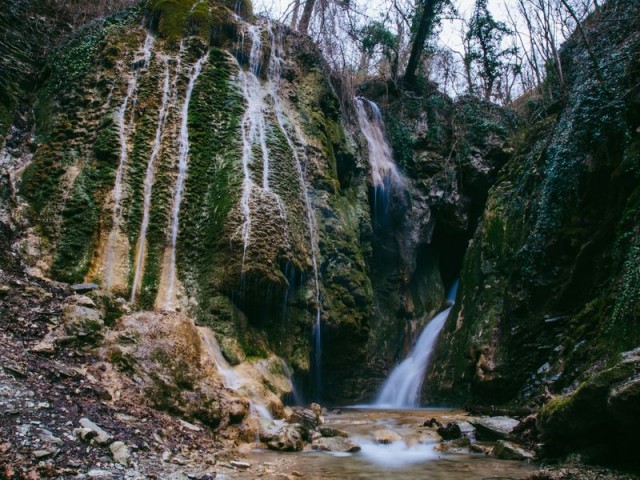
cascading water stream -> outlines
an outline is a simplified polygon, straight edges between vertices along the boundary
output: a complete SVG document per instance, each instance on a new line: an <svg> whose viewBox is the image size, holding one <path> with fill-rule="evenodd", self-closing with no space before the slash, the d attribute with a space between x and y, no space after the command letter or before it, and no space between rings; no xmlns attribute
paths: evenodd
<svg viewBox="0 0 640 480"><path fill-rule="evenodd" d="M281 55L283 50L281 38L274 30L272 24L269 22L269 31L271 42L271 53L268 71L269 94L272 99L276 118L280 129L293 155L300 185L304 198L307 223L311 252L312 266L314 275L316 308L316 314L313 331L315 352L314 359L316 390L319 394L321 379L321 354L322 350L321 335L321 298L317 259L317 250L314 218L303 167L307 160L305 150L297 147L296 142L304 146L305 142L301 132L294 129L295 141L288 127L289 123L280 99L280 83L282 72L283 59ZM300 158L303 157L304 163Z"/></svg>
<svg viewBox="0 0 640 480"><path fill-rule="evenodd" d="M249 57L249 71L239 69L239 81L246 104L246 108L241 123L243 147L242 151L243 187L241 199L241 205L244 217L242 228L243 246L243 266L246 259L247 251L250 243L251 227L251 197L257 187L251 176L250 166L253 159L254 146L258 144L260 148L263 172L262 176L261 193L274 196L285 230L286 241L288 242L287 220L284 204L279 196L271 190L270 181L270 157L267 145L266 121L265 114L266 107L265 98L267 94L258 77L261 68L262 48L261 29L257 26L247 24L243 22L245 26L241 36L241 45L244 44L245 30L252 42Z"/></svg>
<svg viewBox="0 0 640 480"><path fill-rule="evenodd" d="M128 130L127 126L126 115L132 96L136 93L138 81L139 69L136 68L134 63L134 69L129 79L126 95L116 115L116 122L118 126L118 133L120 148L120 157L113 192L112 227L106 245L104 260L104 288L110 291L113 281L113 274L115 251L115 247L120 233L121 211L121 205L123 194L123 180L128 160ZM143 67L148 67L150 61L154 40L153 35L147 34L143 48Z"/></svg>
<svg viewBox="0 0 640 480"><path fill-rule="evenodd" d="M356 97L355 101L359 125L368 145L368 157L371 168L371 175L374 188L378 188L384 190L389 183L392 187L404 187L405 181L393 160L393 156L391 148L385 138L384 131L384 125L379 107L374 102L362 97Z"/></svg>
<svg viewBox="0 0 640 480"><path fill-rule="evenodd" d="M436 315L425 327L420 334L413 348L405 359L398 365L394 369L384 384L373 405L378 408L415 408L419 407L420 393L433 349L440 333L453 306L457 290L458 282L456 281L450 290L446 300L453 302L451 306Z"/></svg>
<svg viewBox="0 0 640 480"><path fill-rule="evenodd" d="M170 74L168 64L165 59L165 67L163 87L163 94L160 108L158 116L158 121L151 155L148 162L144 183L143 215L138 240L135 258L135 268L134 277L131 294L131 303L135 302L136 296L139 291L141 284L144 265L146 246L146 236L149 224L153 182L155 170L155 163L161 147L162 136L167 114L167 106L169 102L170 94Z"/></svg>
<svg viewBox="0 0 640 480"><path fill-rule="evenodd" d="M197 327L196 328L204 346L204 352L208 359L212 361L216 369L222 378L223 384L227 388L239 394L247 394L247 392L241 393L241 389L246 386L247 380L241 375L237 373L224 357L214 333L209 327ZM258 420L262 428L268 430L273 425L274 421L273 416L267 407L254 399L249 402L250 415ZM256 431L256 443L260 442L260 432Z"/></svg>
<svg viewBox="0 0 640 480"><path fill-rule="evenodd" d="M220 347L214 334L208 327L196 327L204 345L206 354L214 363L217 370L222 377L224 386L235 391L239 390L243 383L240 377L235 372L231 366L224 357L221 351Z"/></svg>
<svg viewBox="0 0 640 480"><path fill-rule="evenodd" d="M243 95L247 104L246 109L241 122L243 147L242 152L242 163L244 179L242 189L241 204L245 220L242 227L243 241L243 265L250 239L251 223L251 217L250 198L255 185L252 179L249 166L252 158L253 146L262 115L262 95L260 85L256 75L259 70L261 44L259 30L253 26L248 26L247 31L252 37L252 45L249 60L250 72L239 69L239 78Z"/></svg>
<svg viewBox="0 0 640 480"><path fill-rule="evenodd" d="M188 168L189 144L188 127L188 111L192 93L197 79L200 74L202 67L209 54L205 54L193 66L190 71L189 80L182 109L182 113L180 131L179 152L178 165L178 175L176 182L173 202L171 230L170 235L170 249L168 279L164 308L168 310L175 310L176 256L176 247L179 228L179 218L180 208L184 191L184 187Z"/></svg>

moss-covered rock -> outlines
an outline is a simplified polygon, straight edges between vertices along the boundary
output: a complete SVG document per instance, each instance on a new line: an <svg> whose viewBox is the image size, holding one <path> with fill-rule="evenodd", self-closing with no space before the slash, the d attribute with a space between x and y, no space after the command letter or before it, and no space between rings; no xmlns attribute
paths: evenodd
<svg viewBox="0 0 640 480"><path fill-rule="evenodd" d="M633 439L639 423L640 403L640 352L635 350L621 355L621 359L614 365L597 373L581 384L573 393L555 398L544 405L538 416L538 427L549 454L565 454L569 452L582 451L593 461L620 461L633 463Z"/></svg>

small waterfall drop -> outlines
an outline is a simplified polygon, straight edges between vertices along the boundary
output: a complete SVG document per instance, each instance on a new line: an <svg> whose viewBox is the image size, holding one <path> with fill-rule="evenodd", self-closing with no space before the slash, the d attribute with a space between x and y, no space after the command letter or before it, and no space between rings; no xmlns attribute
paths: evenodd
<svg viewBox="0 0 640 480"><path fill-rule="evenodd" d="M380 110L377 104L363 97L356 97L355 102L360 129L365 137L368 147L368 157L371 169L371 178L374 188L384 190L390 187L402 189L405 185L405 181L394 162L391 148L385 138L384 131L384 124Z"/></svg>
<svg viewBox="0 0 640 480"><path fill-rule="evenodd" d="M135 261L135 268L134 277L131 294L131 302L134 303L137 295L141 287L142 278L146 253L146 236L149 224L150 216L150 209L152 194L152 189L155 171L155 163L161 148L162 136L167 115L167 106L169 102L171 85L170 84L170 74L168 64L165 59L165 65L162 100L158 116L158 121L152 151L147 166L144 182L143 216L136 250Z"/></svg>
<svg viewBox="0 0 640 480"><path fill-rule="evenodd" d="M380 408L418 408L420 399L420 393L433 349L440 333L453 306L453 302L449 307L436 315L423 329L408 356L398 365L394 369L383 385L381 390L376 399L373 406ZM456 281L447 295L447 300L454 302L457 290L458 282Z"/></svg>
<svg viewBox="0 0 640 480"><path fill-rule="evenodd" d="M242 380L235 372L231 366L224 357L222 353L218 342L212 330L207 327L196 327L205 348L205 352L214 363L217 370L220 374L223 380L223 383L226 388L236 391L240 389L243 384Z"/></svg>
<svg viewBox="0 0 640 480"><path fill-rule="evenodd" d="M179 216L185 182L187 174L189 149L188 120L188 111L192 93L197 79L201 72L202 67L209 54L205 54L193 66L190 71L189 80L182 109L179 143L178 174L175 187L171 220L169 268L168 273L168 284L166 288L164 308L168 310L175 310L176 297L175 286L176 280L176 247L179 228Z"/></svg>
<svg viewBox="0 0 640 480"><path fill-rule="evenodd" d="M120 236L121 210L121 206L123 195L123 180L128 161L128 128L126 115L133 97L134 107L136 100L134 96L137 90L139 69L137 69L134 61L133 70L130 76L125 97L115 116L117 126L120 149L120 155L113 192L112 226L106 244L104 256L103 271L104 289L111 290L113 283L113 275L116 252L116 245ZM143 47L142 57L144 69L149 66L154 40L153 35L147 34Z"/></svg>

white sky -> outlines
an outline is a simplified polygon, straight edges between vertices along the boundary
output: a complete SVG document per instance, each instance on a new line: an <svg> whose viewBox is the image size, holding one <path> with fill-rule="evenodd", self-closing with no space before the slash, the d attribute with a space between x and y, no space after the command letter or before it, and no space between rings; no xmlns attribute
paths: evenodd
<svg viewBox="0 0 640 480"><path fill-rule="evenodd" d="M441 44L458 52L462 52L460 36L461 21L442 20L442 31L439 38ZM254 10L256 13L269 12L272 18L277 19L286 11L291 9L292 0L254 0ZM497 20L507 21L504 0L488 0L489 9ZM454 5L463 18L469 18L473 10L475 4L475 0L453 0ZM365 0L368 7L368 13L370 17L376 18L383 5L382 0Z"/></svg>

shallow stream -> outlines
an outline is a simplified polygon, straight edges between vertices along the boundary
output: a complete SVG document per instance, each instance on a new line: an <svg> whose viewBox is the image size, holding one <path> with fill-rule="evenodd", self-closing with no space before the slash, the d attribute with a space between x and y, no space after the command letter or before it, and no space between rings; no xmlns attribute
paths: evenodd
<svg viewBox="0 0 640 480"><path fill-rule="evenodd" d="M348 432L351 439L362 447L361 451L351 454L308 451L297 453L281 453L256 449L244 456L252 466L249 470L232 472L227 476L232 479L277 478L330 479L364 479L371 480L384 479L401 480L428 479L441 480L525 479L536 467L525 462L500 460L490 455L479 453L459 453L439 451L438 437L433 428L424 427L422 423L434 417L444 424L451 421L463 421L468 418L464 411L443 409L399 410L355 409L343 409L339 414L332 412L325 416L326 425ZM390 429L401 435L404 441L383 445L374 442L374 431ZM490 442L480 445L491 446Z"/></svg>

